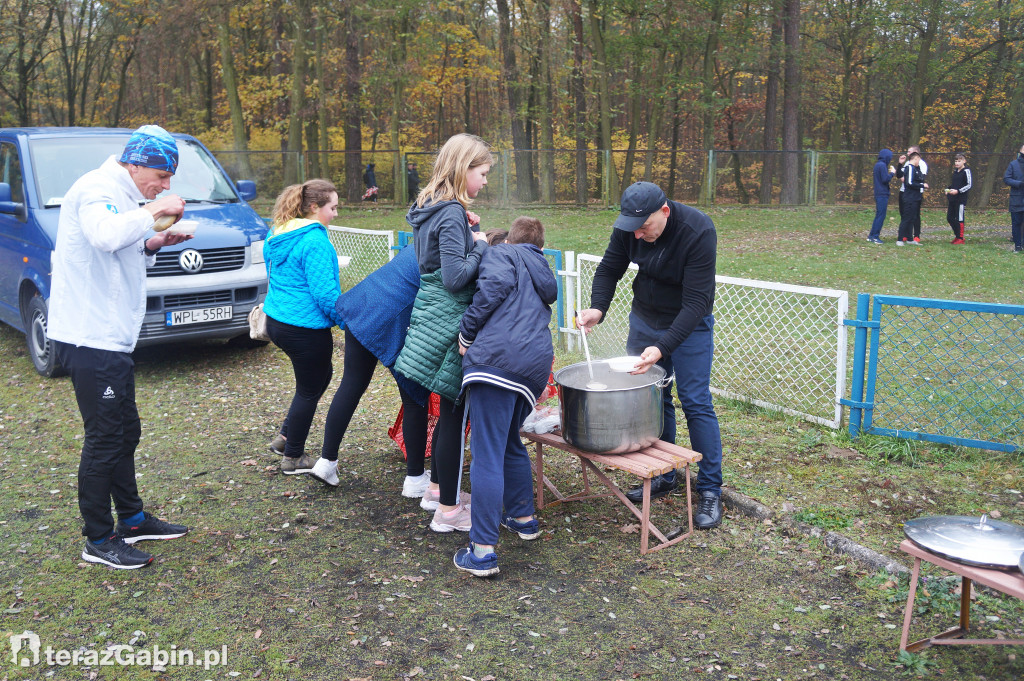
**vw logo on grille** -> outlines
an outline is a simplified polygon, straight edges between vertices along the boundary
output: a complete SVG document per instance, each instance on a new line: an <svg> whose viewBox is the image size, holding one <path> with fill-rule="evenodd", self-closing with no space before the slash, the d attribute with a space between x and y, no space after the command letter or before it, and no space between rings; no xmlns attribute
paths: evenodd
<svg viewBox="0 0 1024 681"><path fill-rule="evenodd" d="M201 253L193 249L185 249L179 257L179 266L187 273L193 274L198 273L202 270L204 262Z"/></svg>

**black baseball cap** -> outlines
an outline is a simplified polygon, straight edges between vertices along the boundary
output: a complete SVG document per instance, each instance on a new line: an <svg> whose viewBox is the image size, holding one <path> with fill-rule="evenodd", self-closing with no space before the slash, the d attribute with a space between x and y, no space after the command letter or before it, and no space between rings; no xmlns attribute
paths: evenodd
<svg viewBox="0 0 1024 681"><path fill-rule="evenodd" d="M639 181L627 188L622 194L620 215L613 224L614 228L632 232L642 227L650 215L664 206L667 200L665 193L654 183L643 181Z"/></svg>

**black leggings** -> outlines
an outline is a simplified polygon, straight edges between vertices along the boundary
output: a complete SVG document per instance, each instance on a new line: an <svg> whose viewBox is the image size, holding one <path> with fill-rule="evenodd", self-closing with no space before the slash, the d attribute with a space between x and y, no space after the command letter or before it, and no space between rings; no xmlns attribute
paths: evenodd
<svg viewBox="0 0 1024 681"><path fill-rule="evenodd" d="M333 374L332 358L333 344L331 329L309 329L280 322L267 316L267 332L273 342L284 351L291 361L296 382L295 393L286 418L281 428L281 434L286 437L285 457L298 458L304 453L305 444L318 403L328 386Z"/></svg>
<svg viewBox="0 0 1024 681"><path fill-rule="evenodd" d="M446 398L440 396L440 412L435 431L432 454L431 482L439 484L440 504L447 506L455 506L459 498L458 482L462 458L461 454L463 445L462 432L465 405L464 401L457 406Z"/></svg>
<svg viewBox="0 0 1024 681"><path fill-rule="evenodd" d="M343 375L328 412L321 458L333 461L337 460L339 447L361 398L370 384L379 359L368 350L346 329L345 334L344 367ZM399 390L404 410L402 432L406 447L407 461L407 476L423 475L425 461L427 418L427 407L420 405L399 386Z"/></svg>

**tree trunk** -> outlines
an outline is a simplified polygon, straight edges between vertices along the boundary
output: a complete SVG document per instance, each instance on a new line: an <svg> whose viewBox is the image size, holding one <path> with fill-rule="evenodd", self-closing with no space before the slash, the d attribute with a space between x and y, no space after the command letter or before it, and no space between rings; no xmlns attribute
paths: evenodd
<svg viewBox="0 0 1024 681"><path fill-rule="evenodd" d="M225 5L222 15L222 19L217 25L217 31L220 54L221 68L227 101L228 100L234 150L238 153L238 176L234 179L255 179L255 174L250 163L245 127L238 87L238 79L234 61L230 35L230 9Z"/></svg>
<svg viewBox="0 0 1024 681"><path fill-rule="evenodd" d="M590 14L591 40L594 63L593 67L597 74L600 129L600 150L612 150L611 127L611 98L609 88L608 63L605 48L601 14L600 0L589 0ZM608 184L611 195L607 198L612 203L618 203L619 197L617 190L618 186L617 173L613 157L611 165L603 171L608 176Z"/></svg>
<svg viewBox="0 0 1024 681"><path fill-rule="evenodd" d="M777 100L779 81L779 67L783 60L783 20L784 16L782 0L772 0L772 17L768 59L764 115L765 122L762 140L762 148L767 152L774 152L777 148ZM776 153L766 153L764 157L760 185L759 200L761 204L769 205L772 201L774 177L777 158Z"/></svg>
<svg viewBox="0 0 1024 681"><path fill-rule="evenodd" d="M568 5L571 16L573 43L573 66L570 81L572 94L574 99L574 135L576 154L576 203L584 206L588 201L587 147L586 98L583 70L583 47L585 39L583 29L582 14L579 0L568 0Z"/></svg>
<svg viewBox="0 0 1024 681"><path fill-rule="evenodd" d="M800 0L784 0L785 4L784 38L785 44L784 94L783 109L783 137L782 186L781 203L788 205L798 204L800 200L799 161L799 118L800 96Z"/></svg>
<svg viewBox="0 0 1024 681"><path fill-rule="evenodd" d="M345 150L345 193L349 202L359 202L363 193L361 148L362 142L360 95L361 67L359 56L359 39L361 27L353 7L353 2L348 2L344 10L345 22L345 74L346 78L344 90Z"/></svg>
<svg viewBox="0 0 1024 681"><path fill-rule="evenodd" d="M703 53L701 83L702 87L701 104L702 136L702 147L705 152L710 152L715 146L715 128L717 121L717 106L715 100L715 64L722 21L722 10L723 0L712 0L708 33L706 37ZM705 205L711 202L712 190L715 179L715 170L710 163L704 165L698 203Z"/></svg>
<svg viewBox="0 0 1024 681"><path fill-rule="evenodd" d="M303 116L305 105L305 81L307 69L307 59L305 46L306 24L309 7L308 0L294 0L294 11L292 19L292 54L288 125L288 153L286 159L284 181L286 185L299 182L300 178L299 164L303 147Z"/></svg>
<svg viewBox="0 0 1024 681"><path fill-rule="evenodd" d="M632 182L633 167L642 114L642 103L643 99L638 87L630 96L629 118L630 124L628 141L623 173L619 189L621 194ZM635 82L639 81L639 74L635 74Z"/></svg>
<svg viewBox="0 0 1024 681"><path fill-rule="evenodd" d="M941 6L942 0L929 0L923 19L925 22L916 45L917 57L915 64L915 73L912 82L912 106L910 130L908 136L908 144L917 145L920 141L922 130L926 96L926 90L929 84L928 73L930 63L932 56L932 46L935 40L940 23Z"/></svg>
<svg viewBox="0 0 1024 681"><path fill-rule="evenodd" d="M515 158L516 186L517 199L523 202L531 202L535 200L531 167L531 160L527 151L531 145L526 123L526 96L524 84L520 80L513 43L511 18L508 0L496 0L498 24L498 39L502 68L502 78L506 92L510 119L512 140Z"/></svg>
<svg viewBox="0 0 1024 681"><path fill-rule="evenodd" d="M1015 135L1019 133L1019 113L1024 105L1024 73L1021 68L1017 68L1010 98L1009 106L1005 109L998 136L993 149L994 154L1000 154L1010 151L1011 133ZM987 209L996 180L1005 170L1005 166L1001 167L994 155L987 165L981 185L978 206ZM1021 148L1014 145L1012 151Z"/></svg>
<svg viewBox="0 0 1024 681"><path fill-rule="evenodd" d="M546 204L552 204L556 202L554 161L554 135L552 109L554 108L551 65L551 46L549 40L540 40L538 46L540 61L541 76L538 91L540 95L540 104L538 108L538 123L540 135L540 189L541 201ZM542 15L543 36L551 35L551 11L550 0L540 0Z"/></svg>

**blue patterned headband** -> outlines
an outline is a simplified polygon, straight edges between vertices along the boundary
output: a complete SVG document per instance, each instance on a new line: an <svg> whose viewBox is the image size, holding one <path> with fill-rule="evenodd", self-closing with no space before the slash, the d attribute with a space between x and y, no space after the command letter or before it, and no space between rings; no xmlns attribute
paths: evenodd
<svg viewBox="0 0 1024 681"><path fill-rule="evenodd" d="M133 132L128 141L119 160L124 163L157 169L176 173L179 157L176 143L173 137L165 130L159 126L153 125L145 125Z"/></svg>

